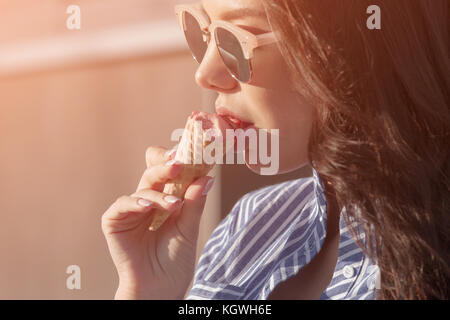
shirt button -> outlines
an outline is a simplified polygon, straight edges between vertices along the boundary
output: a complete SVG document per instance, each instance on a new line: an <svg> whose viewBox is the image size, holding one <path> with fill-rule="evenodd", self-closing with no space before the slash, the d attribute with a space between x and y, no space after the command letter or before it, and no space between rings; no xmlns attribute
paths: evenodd
<svg viewBox="0 0 450 320"><path fill-rule="evenodd" d="M369 290L378 289L380 289L380 281L379 274L375 274L370 277L369 278L367 281L367 286Z"/></svg>
<svg viewBox="0 0 450 320"><path fill-rule="evenodd" d="M367 286L369 290L373 290L375 287L375 279L371 278L373 279L368 279L367 284Z"/></svg>
<svg viewBox="0 0 450 320"><path fill-rule="evenodd" d="M353 277L355 272L353 267L346 265L343 269L343 274L345 278L351 278Z"/></svg>

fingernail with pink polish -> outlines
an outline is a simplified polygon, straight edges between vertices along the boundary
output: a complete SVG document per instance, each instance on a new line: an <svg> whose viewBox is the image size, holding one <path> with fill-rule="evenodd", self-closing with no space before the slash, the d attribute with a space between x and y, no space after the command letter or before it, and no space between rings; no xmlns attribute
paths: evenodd
<svg viewBox="0 0 450 320"><path fill-rule="evenodd" d="M180 164L180 162L174 159L173 159L169 161L164 165L168 166L172 166L178 164Z"/></svg>
<svg viewBox="0 0 450 320"><path fill-rule="evenodd" d="M143 200L142 198L138 200L138 204L143 207L147 207L151 206L152 202L148 200L144 199Z"/></svg>
<svg viewBox="0 0 450 320"><path fill-rule="evenodd" d="M209 180L206 184L202 192L203 197L204 196L207 195L210 190L211 190L214 184L215 178L213 178Z"/></svg>
<svg viewBox="0 0 450 320"><path fill-rule="evenodd" d="M165 157L168 159L170 159L174 157L176 153L177 150L175 149L170 149L172 150L168 150L165 154Z"/></svg>
<svg viewBox="0 0 450 320"><path fill-rule="evenodd" d="M169 203L176 203L181 201L182 200L174 196L170 195L169 195L165 197L164 196L164 200Z"/></svg>

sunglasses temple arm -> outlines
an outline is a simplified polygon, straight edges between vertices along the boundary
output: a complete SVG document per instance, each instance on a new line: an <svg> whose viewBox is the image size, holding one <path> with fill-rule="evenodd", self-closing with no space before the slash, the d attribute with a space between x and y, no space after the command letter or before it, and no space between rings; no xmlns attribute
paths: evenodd
<svg viewBox="0 0 450 320"><path fill-rule="evenodd" d="M272 32L268 33L267 33L256 36L257 43L257 47L258 47L271 44L276 42L277 40L274 33Z"/></svg>

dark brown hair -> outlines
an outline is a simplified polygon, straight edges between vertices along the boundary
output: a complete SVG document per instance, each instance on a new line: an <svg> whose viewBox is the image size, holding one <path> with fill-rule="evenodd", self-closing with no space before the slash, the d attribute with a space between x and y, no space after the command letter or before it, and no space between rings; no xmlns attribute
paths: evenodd
<svg viewBox="0 0 450 320"><path fill-rule="evenodd" d="M448 51L448 0L263 0L272 29L278 32L281 40L279 46L290 68L299 93L312 99L317 104L317 114L309 146L309 157L314 167L323 179L330 182L340 207L345 206L350 220L356 220L364 227L366 244L359 243L370 257L378 264L381 274L381 288L378 299L448 299L450 288L450 231L450 111L450 71ZM370 5L378 5L381 10L381 30L369 30L365 24L369 15L365 12Z"/></svg>

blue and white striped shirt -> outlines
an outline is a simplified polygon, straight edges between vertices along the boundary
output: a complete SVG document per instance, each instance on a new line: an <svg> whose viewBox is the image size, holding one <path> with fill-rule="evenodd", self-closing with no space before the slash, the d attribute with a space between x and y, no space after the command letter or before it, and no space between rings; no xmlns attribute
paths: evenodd
<svg viewBox="0 0 450 320"><path fill-rule="evenodd" d="M186 299L242 299L253 300L266 299L278 284L294 275L303 267L309 263L320 250L326 236L326 202L323 185L317 172L313 168L313 176L266 187L247 194L238 201L230 213L217 227L206 244L198 263L192 288ZM341 213L340 222L340 242L337 262L331 282L319 299L373 299L379 284L379 269L362 251L351 236L343 217L346 212L344 207ZM358 236L364 241L364 236L361 232Z"/></svg>

